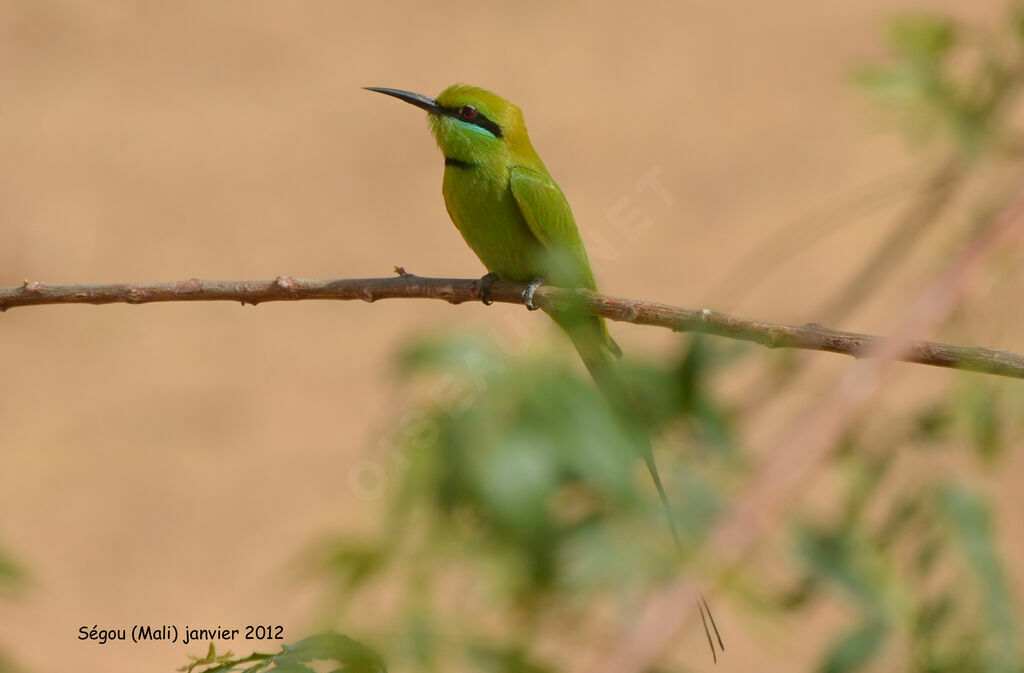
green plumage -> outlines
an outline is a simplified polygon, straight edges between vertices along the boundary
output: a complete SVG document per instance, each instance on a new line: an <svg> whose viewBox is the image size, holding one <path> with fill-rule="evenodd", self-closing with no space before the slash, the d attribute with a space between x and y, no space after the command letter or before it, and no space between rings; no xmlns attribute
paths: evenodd
<svg viewBox="0 0 1024 673"><path fill-rule="evenodd" d="M502 280L517 282L540 281L562 287L580 287L596 291L595 279L569 203L531 145L519 107L485 89L459 84L446 88L436 99L394 89L372 89L401 99L427 110L431 130L446 160L442 192L449 215L462 236L490 272ZM602 393L617 412L631 415L639 409L618 372L616 359L622 352L609 335L604 319L571 311L545 310L566 331ZM675 533L668 503L648 444L644 456Z"/></svg>
<svg viewBox="0 0 1024 673"><path fill-rule="evenodd" d="M521 282L543 279L556 286L597 288L584 245L567 200L532 147L519 108L489 91L464 85L454 85L440 94L436 100L442 108L459 111L469 105L481 116L496 123L502 135L498 137L455 115L430 115L431 129L447 161L442 190L448 212L453 222L487 269L503 280ZM589 368L595 359L622 353L609 335L603 318L591 317L577 331L581 333L573 340ZM554 319L565 327L569 317L553 314Z"/></svg>

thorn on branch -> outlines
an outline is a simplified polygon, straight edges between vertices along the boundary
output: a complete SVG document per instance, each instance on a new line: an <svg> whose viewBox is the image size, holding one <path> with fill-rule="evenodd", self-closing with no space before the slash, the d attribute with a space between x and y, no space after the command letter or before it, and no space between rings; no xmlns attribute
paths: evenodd
<svg viewBox="0 0 1024 673"><path fill-rule="evenodd" d="M126 302L130 304L138 304L144 302L146 296L145 292L135 287L128 287L125 291Z"/></svg>
<svg viewBox="0 0 1024 673"><path fill-rule="evenodd" d="M292 291L296 286L295 279L289 275L282 275L275 278L274 284L279 288L286 291Z"/></svg>
<svg viewBox="0 0 1024 673"><path fill-rule="evenodd" d="M450 304L456 305L462 303L462 300L457 297L452 285L449 284L438 288L438 297L444 300Z"/></svg>
<svg viewBox="0 0 1024 673"><path fill-rule="evenodd" d="M183 293L194 293L203 291L203 281L197 278L191 278L187 280L176 284L176 290L177 290Z"/></svg>

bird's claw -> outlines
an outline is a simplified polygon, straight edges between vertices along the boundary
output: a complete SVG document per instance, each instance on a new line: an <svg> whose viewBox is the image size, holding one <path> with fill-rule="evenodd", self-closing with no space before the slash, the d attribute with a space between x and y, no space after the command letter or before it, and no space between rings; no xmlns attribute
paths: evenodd
<svg viewBox="0 0 1024 673"><path fill-rule="evenodd" d="M533 311L539 308L533 304L533 298L536 291L542 284L541 279L534 279L523 292L521 296L523 303L529 311Z"/></svg>
<svg viewBox="0 0 1024 673"><path fill-rule="evenodd" d="M490 290L492 282L498 279L497 273L489 273L479 279L477 292L478 296L484 305L490 305L494 302L490 298Z"/></svg>

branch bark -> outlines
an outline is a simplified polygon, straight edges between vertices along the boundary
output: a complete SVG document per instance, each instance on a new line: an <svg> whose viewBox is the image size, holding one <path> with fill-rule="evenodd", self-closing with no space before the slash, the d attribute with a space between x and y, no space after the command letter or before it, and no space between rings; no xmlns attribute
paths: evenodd
<svg viewBox="0 0 1024 673"><path fill-rule="evenodd" d="M282 276L270 281L222 281L193 279L173 282L82 285L51 285L28 280L18 287L0 287L0 312L16 307L61 304L135 304L189 301L232 301L253 305L274 301L319 300L361 300L369 302L391 298L422 298L443 300L453 304L479 300L479 279L424 278L397 269L399 276L388 278L311 280ZM577 290L543 286L537 289L532 302L543 309L578 301L584 311L616 321L667 328L679 332L699 332L761 344L769 348L791 348L837 353L858 357L870 357L891 340L879 336L836 330L816 324L792 325L741 318L705 309L692 309ZM930 341L908 341L885 351L897 353L896 360L1024 379L1024 355L991 348L958 346ZM493 281L489 297L496 302L521 304L524 284Z"/></svg>

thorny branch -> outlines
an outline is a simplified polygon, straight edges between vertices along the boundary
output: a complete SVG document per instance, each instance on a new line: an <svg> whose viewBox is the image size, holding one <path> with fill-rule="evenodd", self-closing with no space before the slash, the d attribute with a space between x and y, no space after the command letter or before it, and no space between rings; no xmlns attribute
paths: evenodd
<svg viewBox="0 0 1024 673"><path fill-rule="evenodd" d="M199 301L232 301L254 305L269 301L320 300L361 300L370 302L390 298L417 298L440 299L453 304L479 300L479 280L419 277L398 268L396 278L312 280L281 276L271 281L221 281L193 279L173 282L82 285L51 285L28 280L18 287L0 287L0 312L15 307L55 304L91 304ZM534 304L541 308L578 302L582 310L615 321L663 327L679 332L698 332L757 343L770 348L791 348L839 353L859 357L870 357L889 341L884 337L837 330L815 324L791 325L741 318L705 309L692 309L577 290L541 286L534 295ZM958 346L928 341L906 341L893 351L897 360L1024 379L1024 355L991 348ZM523 284L495 281L490 288L490 300L507 303L522 303Z"/></svg>

